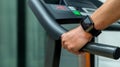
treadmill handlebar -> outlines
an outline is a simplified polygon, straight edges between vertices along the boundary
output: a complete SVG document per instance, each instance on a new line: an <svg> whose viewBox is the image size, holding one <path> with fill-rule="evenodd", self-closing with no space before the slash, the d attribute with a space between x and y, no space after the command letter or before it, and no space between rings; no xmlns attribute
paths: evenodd
<svg viewBox="0 0 120 67"><path fill-rule="evenodd" d="M44 0L29 0L29 2L28 2L30 7L39 21L40 23L49 35L55 40L56 40L60 39L61 35L66 32L67 32L67 30L58 24L55 20L56 19L53 19L51 15L50 15L48 10L46 9L45 4L43 1ZM91 42L87 44L80 50L83 50L89 52L89 53L102 56L114 59L119 59L120 55L120 48L118 47L108 45L96 43L91 43Z"/></svg>

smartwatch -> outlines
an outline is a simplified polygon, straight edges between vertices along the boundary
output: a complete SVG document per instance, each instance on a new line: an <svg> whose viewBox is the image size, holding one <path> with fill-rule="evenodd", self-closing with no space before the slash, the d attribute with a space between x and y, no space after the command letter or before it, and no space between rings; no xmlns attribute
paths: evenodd
<svg viewBox="0 0 120 67"><path fill-rule="evenodd" d="M89 33L93 36L97 37L101 32L101 30L96 30L94 26L94 24L90 17L89 16L85 16L85 18L81 21L81 25L84 30Z"/></svg>

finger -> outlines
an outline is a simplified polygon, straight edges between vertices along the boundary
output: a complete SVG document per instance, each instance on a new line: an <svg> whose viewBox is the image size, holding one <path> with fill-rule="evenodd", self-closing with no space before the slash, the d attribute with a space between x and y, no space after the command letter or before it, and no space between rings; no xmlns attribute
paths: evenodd
<svg viewBox="0 0 120 67"><path fill-rule="evenodd" d="M75 55L79 55L81 53L77 51L74 52Z"/></svg>
<svg viewBox="0 0 120 67"><path fill-rule="evenodd" d="M66 48L64 45L64 41L62 41L62 48L66 49L64 48Z"/></svg>
<svg viewBox="0 0 120 67"><path fill-rule="evenodd" d="M73 48L71 47L73 46L68 46L64 49L68 49L66 50L76 55L83 55L87 52L81 50L81 51L76 50Z"/></svg>
<svg viewBox="0 0 120 67"><path fill-rule="evenodd" d="M67 49L67 42L63 41L62 42L62 47L65 49Z"/></svg>
<svg viewBox="0 0 120 67"><path fill-rule="evenodd" d="M79 52L74 50L72 47L73 46L68 46L67 49L68 51L76 55L79 55Z"/></svg>
<svg viewBox="0 0 120 67"><path fill-rule="evenodd" d="M71 51L73 50L69 51L71 50L68 51L76 55L79 55L81 53L77 51Z"/></svg>
<svg viewBox="0 0 120 67"><path fill-rule="evenodd" d="M64 34L61 36L61 42L62 48L65 48L64 43L65 43Z"/></svg>
<svg viewBox="0 0 120 67"><path fill-rule="evenodd" d="M61 38L65 37L66 33L65 33L61 35Z"/></svg>
<svg viewBox="0 0 120 67"><path fill-rule="evenodd" d="M67 49L67 45L63 44L62 47L65 49Z"/></svg>
<svg viewBox="0 0 120 67"><path fill-rule="evenodd" d="M87 52L83 51L79 51L80 56L81 55L83 55Z"/></svg>

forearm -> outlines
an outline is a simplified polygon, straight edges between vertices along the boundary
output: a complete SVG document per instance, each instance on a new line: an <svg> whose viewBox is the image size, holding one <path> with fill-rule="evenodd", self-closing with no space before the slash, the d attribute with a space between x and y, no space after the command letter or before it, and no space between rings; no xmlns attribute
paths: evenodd
<svg viewBox="0 0 120 67"><path fill-rule="evenodd" d="M95 27L97 30L101 30L105 28L120 18L120 0L108 0L107 2L103 4L99 9L98 7L98 11L97 9L91 16L91 20L92 19L95 25ZM89 33L85 31L84 30L81 25L80 26L72 30L70 30L70 31L63 34L62 35L61 37L62 41L62 47L66 49L70 52L74 53L75 54L80 54L79 50L83 47L91 40L93 36Z"/></svg>
<svg viewBox="0 0 120 67"><path fill-rule="evenodd" d="M113 23L120 18L120 0L109 0L106 2L99 8L91 15L91 19L92 19L95 25L95 28L99 30L105 29L107 27L111 24Z"/></svg>

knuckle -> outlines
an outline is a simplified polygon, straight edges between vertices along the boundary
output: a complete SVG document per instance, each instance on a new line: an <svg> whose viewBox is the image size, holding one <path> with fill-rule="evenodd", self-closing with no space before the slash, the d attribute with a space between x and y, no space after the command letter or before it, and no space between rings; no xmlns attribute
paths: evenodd
<svg viewBox="0 0 120 67"><path fill-rule="evenodd" d="M64 36L64 34L62 34L61 37L62 39Z"/></svg>
<svg viewBox="0 0 120 67"><path fill-rule="evenodd" d="M65 37L66 33L65 33L61 35L62 38Z"/></svg>
<svg viewBox="0 0 120 67"><path fill-rule="evenodd" d="M68 46L67 42L64 42L62 45L63 48L64 46L65 50Z"/></svg>
<svg viewBox="0 0 120 67"><path fill-rule="evenodd" d="M62 42L66 42L66 39L64 38L61 39Z"/></svg>
<svg viewBox="0 0 120 67"><path fill-rule="evenodd" d="M67 42L63 42L65 43L63 44L67 46L69 44Z"/></svg>
<svg viewBox="0 0 120 67"><path fill-rule="evenodd" d="M73 50L74 47L70 45L68 46L68 50Z"/></svg>

